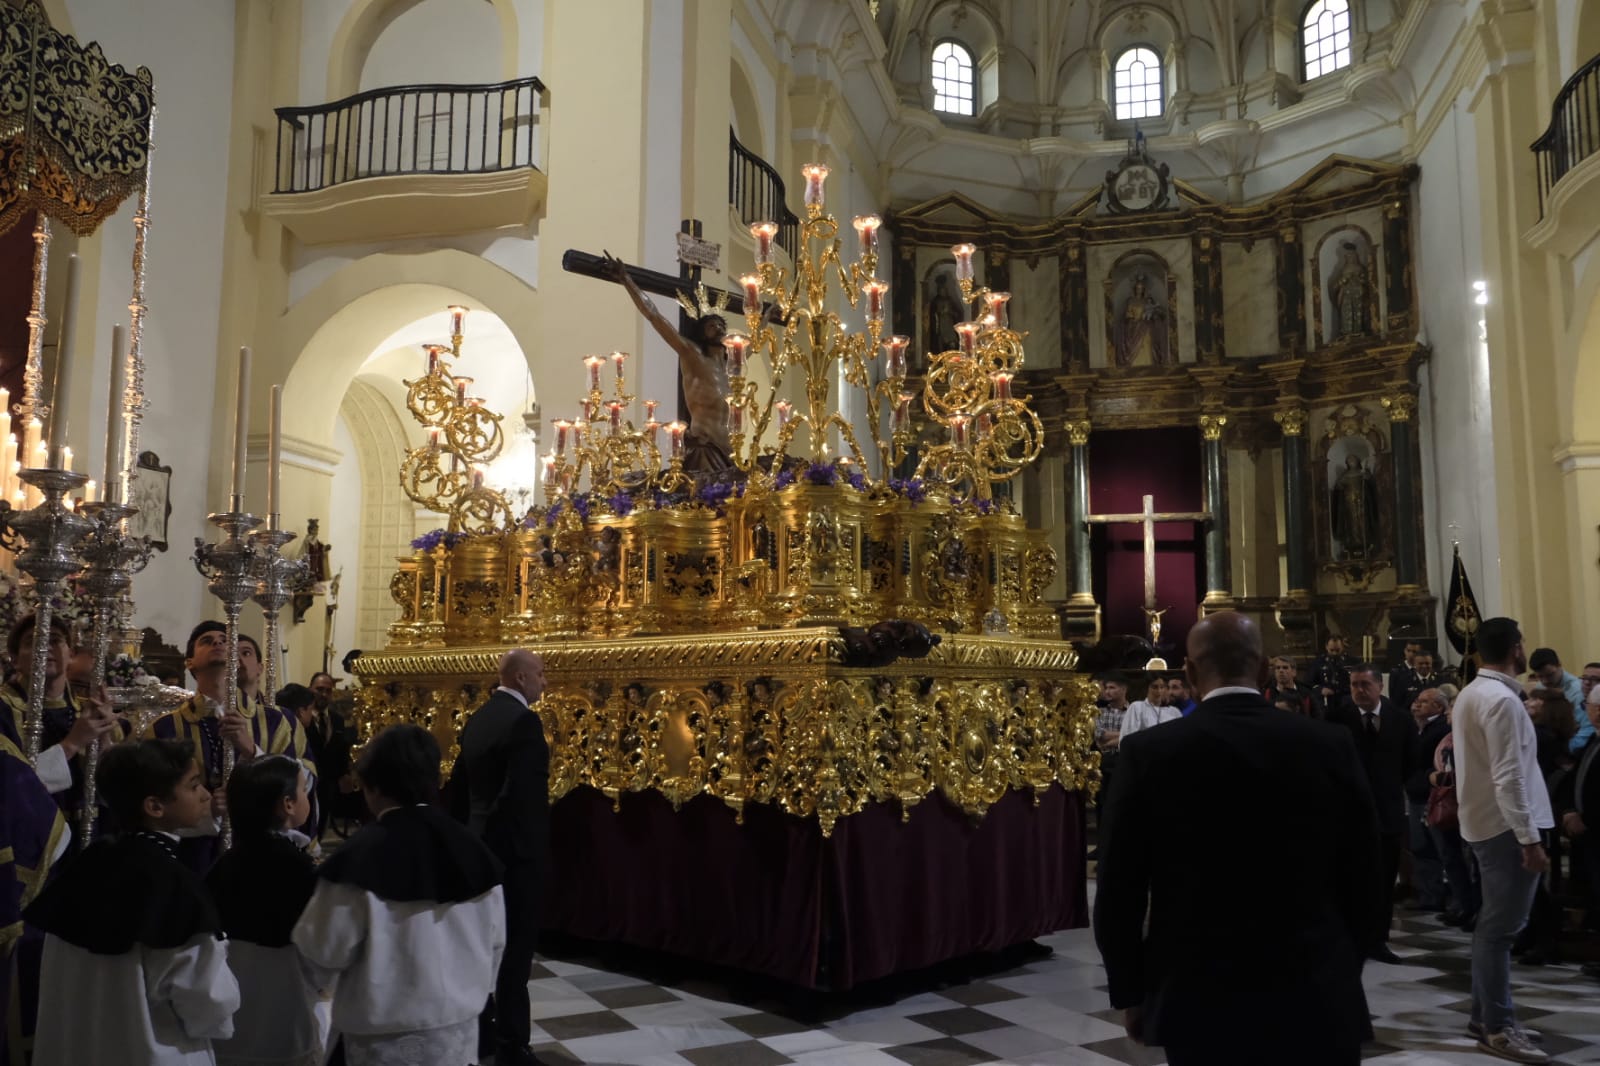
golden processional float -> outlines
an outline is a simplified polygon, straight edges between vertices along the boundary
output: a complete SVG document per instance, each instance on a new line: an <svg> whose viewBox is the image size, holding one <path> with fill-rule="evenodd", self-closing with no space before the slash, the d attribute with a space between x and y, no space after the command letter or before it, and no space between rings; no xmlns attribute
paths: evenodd
<svg viewBox="0 0 1600 1066"><path fill-rule="evenodd" d="M1041 453L1043 425L1015 386L1025 337L1008 326L1007 294L974 287L971 245L956 246L960 290L974 314L958 327L960 348L932 355L920 381L907 374L907 337L882 335L887 284L876 277L879 218L855 218L858 256L846 263L837 221L823 210L824 166L806 166L806 214L792 271L773 262L774 223L756 224L758 273L742 277L745 332L726 336L732 472L710 481L684 471L684 424L659 422L649 399L637 424L624 353L587 356L588 390L576 419L557 421L543 471L545 504L519 517L481 471L504 445L501 417L469 394L471 379L451 373L463 340L465 308L452 308L452 346L427 346L427 373L408 383L408 407L428 438L406 456L399 475L410 498L448 516L448 527L423 537L390 582L400 612L385 650L357 661L364 730L399 721L426 723L452 759L458 734L508 645L527 646L543 655L549 687L538 708L551 749L551 801L586 784L618 804L623 793L659 790L675 807L704 792L742 814L747 803L772 804L831 833L838 821L874 803L898 803L905 812L936 790L970 815L981 815L1010 790L1096 789L1092 693L1044 595L1057 569L1054 551L993 488L1014 478ZM943 638L896 658L894 626L857 630L889 619L923 624ZM870 452L831 396L839 375L864 407ZM914 402L946 432L943 442L915 449ZM829 303L834 284L866 325L855 332ZM763 395L745 368L765 358L772 382ZM803 405L780 398L786 380L803 375Z"/></svg>

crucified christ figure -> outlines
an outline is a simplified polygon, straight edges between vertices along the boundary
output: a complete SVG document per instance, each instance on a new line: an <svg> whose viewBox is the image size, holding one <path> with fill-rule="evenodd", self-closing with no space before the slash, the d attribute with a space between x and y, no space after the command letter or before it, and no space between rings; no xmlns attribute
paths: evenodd
<svg viewBox="0 0 1600 1066"><path fill-rule="evenodd" d="M607 252L605 258L615 278L624 288L640 312L679 357L682 387L690 418L685 438L684 470L696 476L713 475L731 468L728 403L730 391L722 341L728 329L723 316L704 308L687 336L681 334L644 295L630 276L622 262Z"/></svg>

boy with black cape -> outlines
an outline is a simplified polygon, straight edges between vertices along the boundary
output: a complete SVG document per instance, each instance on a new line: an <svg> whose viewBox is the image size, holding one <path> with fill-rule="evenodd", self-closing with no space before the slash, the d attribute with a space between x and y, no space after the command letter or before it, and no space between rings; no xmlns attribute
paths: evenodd
<svg viewBox="0 0 1600 1066"><path fill-rule="evenodd" d="M438 744L424 728L406 724L388 727L369 744L355 767L374 818L319 868L316 890L293 932L293 942L310 964L337 975L332 1008L332 1031L342 1038L346 1066L379 1066L393 1062L424 1062L436 1066L464 1066L477 1061L478 1017L492 990L507 936L498 862L480 841L436 806L441 758Z"/></svg>
<svg viewBox="0 0 1600 1066"><path fill-rule="evenodd" d="M33 1066L210 1066L215 1060L211 1041L232 1035L232 1018L240 1003L239 988L229 968L219 918L202 881L176 858L177 834L210 817L210 795L203 784L192 744L183 741L155 740L116 745L100 759L99 789L122 833L99 841L64 863L56 876L24 913L25 920L45 933L39 1019L34 1047Z"/></svg>

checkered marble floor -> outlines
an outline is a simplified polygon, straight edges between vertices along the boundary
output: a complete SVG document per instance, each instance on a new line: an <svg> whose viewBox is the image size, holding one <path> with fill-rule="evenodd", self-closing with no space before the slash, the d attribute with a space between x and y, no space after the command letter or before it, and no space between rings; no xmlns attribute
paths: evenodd
<svg viewBox="0 0 1600 1066"><path fill-rule="evenodd" d="M788 1063L828 1066L961 1066L1003 1062L1017 1066L1158 1066L1166 1061L1160 1051L1128 1042L1106 1000L1103 970L1087 929L1044 938L1053 955L961 984L918 993L891 1003L823 1009L817 1022L793 1020L775 1002L737 1002L726 986L696 979L659 984L580 961L545 960L536 966L532 983L535 1051L545 1063L771 1066ZM1403 965L1368 964L1365 980L1378 1038L1364 1056L1374 1066L1443 1066L1497 1061L1478 1053L1464 1033L1469 1001L1468 937L1420 914L1398 918L1391 944ZM1514 966L1520 1019L1545 1034L1545 1047L1559 1064L1600 1064L1600 985L1579 973L1575 965L1535 968Z"/></svg>

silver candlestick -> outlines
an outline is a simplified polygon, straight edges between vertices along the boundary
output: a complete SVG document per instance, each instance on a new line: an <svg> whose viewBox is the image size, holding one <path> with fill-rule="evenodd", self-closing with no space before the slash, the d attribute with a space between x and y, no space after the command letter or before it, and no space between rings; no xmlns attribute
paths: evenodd
<svg viewBox="0 0 1600 1066"><path fill-rule="evenodd" d="M36 506L23 512L3 510L6 525L26 540L26 547L16 555L16 567L33 578L38 603L32 651L26 745L28 759L36 764L42 746L46 673L55 597L62 591L64 580L83 567L76 553L78 543L93 526L92 520L66 506L66 494L85 485L86 475L50 467L20 470L19 479L40 491L44 499Z"/></svg>
<svg viewBox="0 0 1600 1066"><path fill-rule="evenodd" d="M82 584L91 597L94 605L91 647L93 655L91 690L97 700L104 692L112 632L121 628L120 621L134 574L143 570L150 560L152 549L148 539L129 536L125 527L126 519L137 513L137 509L120 503L100 502L85 505L79 510L94 523L83 543L82 552L86 565L82 573ZM93 840L97 802L97 771L101 745L97 738L90 743L85 757L81 822L81 834L85 845Z"/></svg>
<svg viewBox="0 0 1600 1066"><path fill-rule="evenodd" d="M308 568L305 560L287 558L281 550L296 537L296 533L276 528L252 532L248 538L255 549L256 585L252 598L262 608L265 627L266 655L264 665L264 690L269 701L275 700L281 671L281 640L279 630L279 617L281 609L305 584Z"/></svg>
<svg viewBox="0 0 1600 1066"><path fill-rule="evenodd" d="M222 603L225 612L226 670L224 714L238 712L238 625L241 606L255 593L256 581L254 577L256 548L246 537L261 521L260 517L242 511L242 498L234 495L231 499L233 510L209 515L207 520L227 534L223 540L211 544L197 537L194 560L198 570L208 581L208 588ZM224 789L237 761L233 743L222 743L222 785ZM231 847L232 839L231 819L225 813L222 828L222 845L224 849Z"/></svg>

